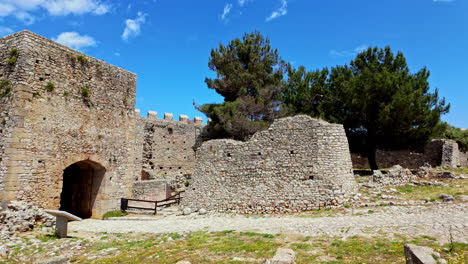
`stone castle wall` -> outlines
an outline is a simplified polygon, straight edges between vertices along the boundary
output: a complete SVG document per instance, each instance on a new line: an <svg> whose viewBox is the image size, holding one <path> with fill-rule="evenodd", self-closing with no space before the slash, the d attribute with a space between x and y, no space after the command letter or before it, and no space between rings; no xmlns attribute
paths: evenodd
<svg viewBox="0 0 468 264"><path fill-rule="evenodd" d="M192 179L193 181L186 192L182 202L183 206L196 210L201 208L218 211L232 211L241 213L294 212L322 208L340 203L356 190L356 184L353 177L351 161L347 139L342 125L330 124L304 115L276 120L267 130L256 133L249 141L245 142L230 140L212 140L204 143L197 151L196 168Z"/></svg>
<svg viewBox="0 0 468 264"><path fill-rule="evenodd" d="M195 153L194 146L203 128L202 119L197 117L193 120L189 120L187 116L181 115L178 121L174 120L172 114L164 113L164 119L158 119L156 112L150 111L146 117L138 117L136 126L138 143L135 145L136 149L135 174L135 180L165 180L170 181L185 178L190 178L193 173L195 162ZM139 116L139 110L136 114Z"/></svg>
<svg viewBox="0 0 468 264"><path fill-rule="evenodd" d="M98 217L107 210L118 207L119 197L130 196L133 177L134 148L131 143L135 141L134 125L135 119L134 115L136 76L129 72L85 55L27 31L23 31L1 39L0 47L3 78L11 81L13 89L11 97L2 100L10 100L0 108L3 119L8 112L7 124L2 129L1 141L2 157L0 172L0 180L3 184L0 194L0 200L22 200L35 203L44 208L58 208L63 181L63 170L70 165L80 161L88 161L102 166L106 170L101 182L97 183L98 191L93 210L93 217ZM12 48L18 49L19 56L9 75L5 76L5 57Z"/></svg>
<svg viewBox="0 0 468 264"><path fill-rule="evenodd" d="M12 102L13 98L10 91L12 85L16 84L16 80L21 82L18 71L15 71L15 65L10 65L7 61L12 58L11 49L17 45L15 36L8 36L10 37L0 38L0 82L2 85L0 88L0 193L5 192L5 185L4 176L7 170L6 163L9 163L9 156L5 155L6 148L11 141L11 133L13 128L18 121L11 111L13 107Z"/></svg>

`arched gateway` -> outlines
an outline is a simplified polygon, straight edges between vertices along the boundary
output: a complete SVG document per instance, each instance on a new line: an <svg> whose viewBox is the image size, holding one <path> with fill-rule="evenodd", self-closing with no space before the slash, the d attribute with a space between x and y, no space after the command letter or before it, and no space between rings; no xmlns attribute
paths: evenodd
<svg viewBox="0 0 468 264"><path fill-rule="evenodd" d="M63 170L63 185L60 197L60 210L63 210L82 218L89 218L93 216L93 209L95 211L99 198L101 185L103 181L106 170L101 164L88 160L84 160L72 164Z"/></svg>

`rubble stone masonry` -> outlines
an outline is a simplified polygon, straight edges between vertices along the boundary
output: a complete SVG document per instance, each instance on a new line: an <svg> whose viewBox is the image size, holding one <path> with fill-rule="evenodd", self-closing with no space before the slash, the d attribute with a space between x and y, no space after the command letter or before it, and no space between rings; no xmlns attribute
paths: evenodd
<svg viewBox="0 0 468 264"><path fill-rule="evenodd" d="M0 80L11 82L11 93L0 98L0 200L21 200L34 203L45 208L59 208L62 189L64 169L77 162L82 162L80 166L90 167L102 176L90 183L93 198L88 201L92 207L92 217L98 217L108 210L118 207L119 198L130 195L132 186L134 151L131 142L135 142L134 121L136 75L127 71L90 57L27 31L23 31L0 39ZM12 56L12 49L17 49L17 59L15 63L8 61Z"/></svg>
<svg viewBox="0 0 468 264"><path fill-rule="evenodd" d="M276 120L268 130L257 132L249 141L245 142L230 140L213 140L206 142L197 150L196 167L193 177L193 181L186 192L182 201L183 206L196 210L203 208L218 211L231 211L241 213L294 212L321 208L339 204L356 190L347 138L342 125L332 124L305 116L298 116Z"/></svg>

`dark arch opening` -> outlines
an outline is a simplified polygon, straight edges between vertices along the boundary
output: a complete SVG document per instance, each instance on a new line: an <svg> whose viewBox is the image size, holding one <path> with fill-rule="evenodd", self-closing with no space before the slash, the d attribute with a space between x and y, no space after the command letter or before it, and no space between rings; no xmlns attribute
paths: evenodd
<svg viewBox="0 0 468 264"><path fill-rule="evenodd" d="M63 171L63 184L60 203L60 210L66 211L82 218L88 218L92 217L96 202L96 199L99 193L101 184L105 174L105 168L98 163L87 160L72 164Z"/></svg>

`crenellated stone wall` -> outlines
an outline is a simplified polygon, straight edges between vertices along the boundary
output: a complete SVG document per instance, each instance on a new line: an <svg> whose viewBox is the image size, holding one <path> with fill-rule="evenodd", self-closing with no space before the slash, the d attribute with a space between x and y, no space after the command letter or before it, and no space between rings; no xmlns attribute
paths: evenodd
<svg viewBox="0 0 468 264"><path fill-rule="evenodd" d="M213 140L205 142L198 150L196 160L197 167L192 178L192 182L185 194L182 202L183 206L197 210L201 208L218 211L231 211L241 213L273 213L294 212L322 208L339 204L356 191L356 184L354 180L348 143L343 127L336 124L332 124L305 116L277 119L268 130L257 132L249 141L245 142L230 140Z"/></svg>
<svg viewBox="0 0 468 264"><path fill-rule="evenodd" d="M169 113L165 113L163 119L158 119L157 112L149 111L147 117L139 117L139 110L137 110L137 124L136 129L139 142L135 146L137 155L135 169L135 180L163 180L172 181L184 178L190 178L193 173L195 162L195 152L194 147L203 128L202 119L197 117L190 121L186 115L181 115L178 121L174 120L173 115Z"/></svg>
<svg viewBox="0 0 468 264"><path fill-rule="evenodd" d="M88 168L90 173L95 173L101 175L89 184L93 197L89 201L92 211L92 217L98 217L107 211L119 207L119 198L132 194L134 148L131 143L135 138L134 125L135 119L134 115L136 75L68 48L26 30L0 39L1 78L10 81L12 85L11 96L1 98L0 114L2 119L0 146L2 152L0 168L0 200L22 200L34 203L44 208L59 209L65 168L78 163L82 168ZM4 64L12 49L18 49L17 61L11 65Z"/></svg>

